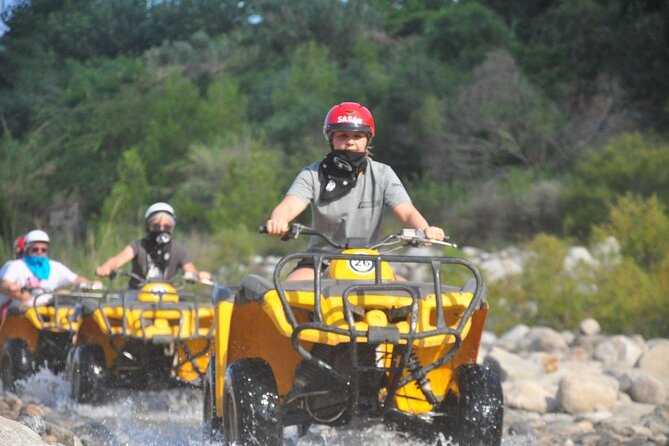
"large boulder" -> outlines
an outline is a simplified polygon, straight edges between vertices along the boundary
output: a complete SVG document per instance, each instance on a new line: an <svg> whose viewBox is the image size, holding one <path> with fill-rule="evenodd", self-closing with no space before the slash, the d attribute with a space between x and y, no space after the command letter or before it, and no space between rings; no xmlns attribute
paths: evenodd
<svg viewBox="0 0 669 446"><path fill-rule="evenodd" d="M669 341L665 340L649 343L649 347L647 351L643 353L638 362L638 367L642 370L660 375L669 378Z"/></svg>
<svg viewBox="0 0 669 446"><path fill-rule="evenodd" d="M527 351L534 352L564 353L568 351L568 345L565 339L560 333L553 329L548 327L532 327L527 333L519 342L519 348Z"/></svg>
<svg viewBox="0 0 669 446"><path fill-rule="evenodd" d="M533 380L519 380L517 381L505 382L503 386L503 390L505 402L505 406L510 408L524 410L537 413L544 413L553 411L555 408L555 394L550 392L548 388Z"/></svg>
<svg viewBox="0 0 669 446"><path fill-rule="evenodd" d="M614 406L618 398L618 382L614 378L603 375L587 375L571 374L565 376L560 382L556 399L557 403L562 409L568 413L575 414L586 412L608 410Z"/></svg>
<svg viewBox="0 0 669 446"><path fill-rule="evenodd" d="M594 352L594 358L606 364L622 364L626 366L634 366L637 362L643 353L643 343L626 336L620 335L616 335L604 340L596 345Z"/></svg>
<svg viewBox="0 0 669 446"><path fill-rule="evenodd" d="M39 435L26 426L18 422L10 420L0 416L0 439L2 439L2 444L16 446L32 446L47 445L41 439Z"/></svg>
<svg viewBox="0 0 669 446"><path fill-rule="evenodd" d="M527 380L535 380L539 378L543 375L543 367L539 362L523 358L520 356L497 347L493 347L484 360L484 364L498 373L502 381Z"/></svg>

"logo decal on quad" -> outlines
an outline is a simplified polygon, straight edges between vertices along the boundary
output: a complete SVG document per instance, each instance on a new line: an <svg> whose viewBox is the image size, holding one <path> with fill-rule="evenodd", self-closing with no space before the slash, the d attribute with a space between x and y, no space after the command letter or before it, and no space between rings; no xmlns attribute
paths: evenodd
<svg viewBox="0 0 669 446"><path fill-rule="evenodd" d="M374 270L374 262L370 260L349 260L348 264L350 269L354 272L360 274L366 274Z"/></svg>

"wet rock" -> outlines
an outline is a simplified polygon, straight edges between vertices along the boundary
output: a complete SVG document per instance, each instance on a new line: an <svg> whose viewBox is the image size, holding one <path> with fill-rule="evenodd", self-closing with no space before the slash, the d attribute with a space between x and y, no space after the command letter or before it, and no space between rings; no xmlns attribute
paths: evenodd
<svg viewBox="0 0 669 446"><path fill-rule="evenodd" d="M26 426L39 435L44 435L46 431L46 424L41 416L35 416L21 415L18 421L22 424Z"/></svg>
<svg viewBox="0 0 669 446"><path fill-rule="evenodd" d="M46 444L41 440L40 436L29 428L15 421L0 417L0 439L2 439L2 444L17 446L37 446Z"/></svg>
<svg viewBox="0 0 669 446"><path fill-rule="evenodd" d="M57 437L54 435L44 435L42 438L43 441L50 444L58 443L58 437Z"/></svg>
<svg viewBox="0 0 669 446"><path fill-rule="evenodd" d="M21 409L21 414L31 416L43 416L45 412L43 408L35 404L27 404Z"/></svg>

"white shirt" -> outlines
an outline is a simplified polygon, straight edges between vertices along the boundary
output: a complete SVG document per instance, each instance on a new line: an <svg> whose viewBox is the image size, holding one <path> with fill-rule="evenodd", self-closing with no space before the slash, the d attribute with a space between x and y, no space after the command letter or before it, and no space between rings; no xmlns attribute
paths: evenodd
<svg viewBox="0 0 669 446"><path fill-rule="evenodd" d="M7 280L12 282L23 288L40 288L46 292L52 292L60 288L72 285L75 281L78 275L58 261L50 260L50 273L48 279L39 280L34 275L23 260L20 259L6 262L0 270L0 280ZM11 297L0 293L0 306L5 304Z"/></svg>

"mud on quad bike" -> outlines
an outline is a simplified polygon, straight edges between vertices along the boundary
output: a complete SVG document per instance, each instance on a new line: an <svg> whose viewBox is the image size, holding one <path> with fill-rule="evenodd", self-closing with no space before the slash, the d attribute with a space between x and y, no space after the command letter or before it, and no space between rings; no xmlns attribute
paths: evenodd
<svg viewBox="0 0 669 446"><path fill-rule="evenodd" d="M111 278L121 275L133 277L143 283L139 289L113 290L104 290L96 298L83 301L78 309L79 323L74 344L67 354L66 375L71 384L71 397L79 403L103 403L110 387L123 387L139 389L160 388L182 384L200 385L207 366L213 330L213 311L210 292L204 293L184 290L186 282L215 286L214 282L198 280L195 276L177 276L170 282L148 282L125 271L115 270Z"/></svg>
<svg viewBox="0 0 669 446"><path fill-rule="evenodd" d="M338 253L295 253L282 258L276 266L272 281L253 275L244 278L238 291L233 295L227 288L214 291L216 335L214 348L204 384L203 432L206 439L241 445L281 445L283 426L296 425L302 433L313 423L336 425L367 418L380 418L389 426L425 439L450 438L463 446L501 444L503 413L503 397L499 376L476 362L488 305L480 273L471 262L463 258L435 256L404 256L378 250L392 246L444 243L426 239L420 230L407 230L389 236L376 246L368 247L366 242L351 239L344 247L311 228L294 223L287 238L296 238L302 234L320 236L342 252ZM288 265L305 258L313 259L317 272L329 264L324 274L307 281L284 281ZM426 282L405 281L394 272L402 267L428 269L432 278ZM459 269L470 277L464 287L443 285L444 270Z"/></svg>
<svg viewBox="0 0 669 446"><path fill-rule="evenodd" d="M0 328L0 371L4 390L16 391L16 381L27 378L45 364L53 373L60 373L65 367L65 359L72 344L73 336L78 327L76 312L77 305L91 294L88 284L83 284L73 290L59 290L53 293L47 293L39 289L27 290L35 296L32 305L24 309L10 306Z"/></svg>

